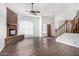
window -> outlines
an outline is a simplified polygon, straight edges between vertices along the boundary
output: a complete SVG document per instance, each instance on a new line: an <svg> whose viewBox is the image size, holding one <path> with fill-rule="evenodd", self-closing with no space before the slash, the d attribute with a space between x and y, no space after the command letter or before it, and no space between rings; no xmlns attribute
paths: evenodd
<svg viewBox="0 0 79 59"><path fill-rule="evenodd" d="M19 24L20 28L20 32L26 36L33 36L33 21L24 20L19 22L21 23Z"/></svg>

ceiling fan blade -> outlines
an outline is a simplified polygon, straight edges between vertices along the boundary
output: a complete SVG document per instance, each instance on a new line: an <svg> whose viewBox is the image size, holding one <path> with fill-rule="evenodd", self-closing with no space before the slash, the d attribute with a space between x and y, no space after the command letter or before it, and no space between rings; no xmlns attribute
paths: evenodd
<svg viewBox="0 0 79 59"><path fill-rule="evenodd" d="M29 12L28 14L34 15L38 15L37 14L33 12Z"/></svg>
<svg viewBox="0 0 79 59"><path fill-rule="evenodd" d="M40 11L33 11L36 13L40 13Z"/></svg>
<svg viewBox="0 0 79 59"><path fill-rule="evenodd" d="M34 9L33 11L34 3L31 3L32 9L32 10L28 11L24 11L27 12L28 12L34 15L38 15L36 14L41 12L39 11L35 11Z"/></svg>

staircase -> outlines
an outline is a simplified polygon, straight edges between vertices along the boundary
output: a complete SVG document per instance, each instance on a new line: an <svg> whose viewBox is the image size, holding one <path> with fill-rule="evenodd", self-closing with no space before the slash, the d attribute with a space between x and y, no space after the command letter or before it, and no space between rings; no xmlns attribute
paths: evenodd
<svg viewBox="0 0 79 59"><path fill-rule="evenodd" d="M64 33L79 33L79 19L75 19L75 18L72 20L66 20L65 23L60 26L56 31L56 36L59 36ZM71 24L71 26L68 25Z"/></svg>
<svg viewBox="0 0 79 59"><path fill-rule="evenodd" d="M79 33L79 19L74 25L72 29L72 33Z"/></svg>

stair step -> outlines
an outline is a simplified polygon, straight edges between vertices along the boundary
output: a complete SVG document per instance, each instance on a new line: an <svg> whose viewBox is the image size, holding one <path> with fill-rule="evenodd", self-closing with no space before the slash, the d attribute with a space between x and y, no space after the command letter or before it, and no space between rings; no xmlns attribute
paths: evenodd
<svg viewBox="0 0 79 59"><path fill-rule="evenodd" d="M10 54L6 53L0 53L0 56L8 56Z"/></svg>

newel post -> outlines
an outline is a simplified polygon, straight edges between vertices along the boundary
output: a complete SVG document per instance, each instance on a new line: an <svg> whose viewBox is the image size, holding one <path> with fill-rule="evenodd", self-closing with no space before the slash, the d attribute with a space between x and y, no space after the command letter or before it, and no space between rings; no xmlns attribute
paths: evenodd
<svg viewBox="0 0 79 59"><path fill-rule="evenodd" d="M66 33L67 31L67 18L66 20Z"/></svg>

